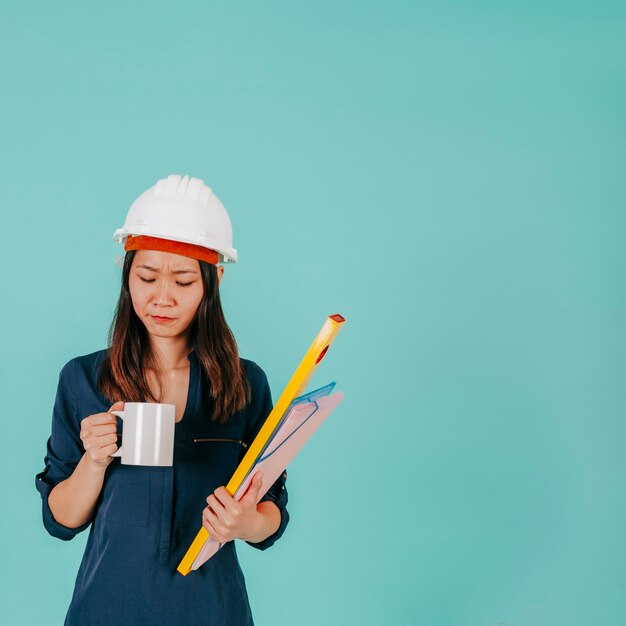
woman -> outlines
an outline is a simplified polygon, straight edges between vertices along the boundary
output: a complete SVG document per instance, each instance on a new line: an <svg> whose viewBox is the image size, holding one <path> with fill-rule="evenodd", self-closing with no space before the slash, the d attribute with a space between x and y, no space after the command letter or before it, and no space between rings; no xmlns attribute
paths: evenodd
<svg viewBox="0 0 626 626"><path fill-rule="evenodd" d="M170 175L145 192L131 206L124 227L113 236L125 245L121 292L110 334L109 348L70 360L61 371L43 472L37 475L36 484L42 497L44 526L51 535L67 541L91 526L65 625L245 625L253 623L244 580L232 540L238 538L263 551L281 536L289 519L284 473L257 505L262 476L258 472L242 500L236 503L224 487L272 408L270 388L263 370L252 361L239 357L236 342L223 316L218 290L225 269L217 262L236 261L230 221L221 203L199 179ZM111 413L130 401L174 403L176 420L173 467L124 466L112 454L117 450L122 423ZM199 569L184 577L175 570L202 524L224 546Z"/></svg>

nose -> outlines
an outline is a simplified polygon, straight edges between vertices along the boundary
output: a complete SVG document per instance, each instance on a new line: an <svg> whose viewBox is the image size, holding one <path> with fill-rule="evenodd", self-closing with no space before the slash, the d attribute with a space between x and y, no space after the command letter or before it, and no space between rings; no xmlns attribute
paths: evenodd
<svg viewBox="0 0 626 626"><path fill-rule="evenodd" d="M157 289L155 300L155 304L162 306L172 306L174 303L174 299L171 288L171 284L169 279L165 278L158 282L159 287Z"/></svg>

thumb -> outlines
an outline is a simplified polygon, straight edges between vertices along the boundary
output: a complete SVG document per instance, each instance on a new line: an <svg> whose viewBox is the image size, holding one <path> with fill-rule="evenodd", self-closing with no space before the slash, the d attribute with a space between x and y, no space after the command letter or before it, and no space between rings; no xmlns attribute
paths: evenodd
<svg viewBox="0 0 626 626"><path fill-rule="evenodd" d="M263 482L263 472L258 471L254 476L248 487L248 488L242 499L248 502L252 501L255 505L258 501L258 495L262 486Z"/></svg>
<svg viewBox="0 0 626 626"><path fill-rule="evenodd" d="M117 401L111 406L108 412L115 410L123 410L124 408L124 404L126 404L122 401Z"/></svg>

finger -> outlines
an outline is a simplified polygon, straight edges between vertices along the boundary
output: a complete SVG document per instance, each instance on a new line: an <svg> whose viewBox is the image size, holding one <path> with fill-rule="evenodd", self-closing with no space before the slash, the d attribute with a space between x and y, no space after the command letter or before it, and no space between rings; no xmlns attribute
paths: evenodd
<svg viewBox="0 0 626 626"><path fill-rule="evenodd" d="M115 443L109 445L102 448L101 448L100 452L106 457L111 455L117 451L118 447Z"/></svg>
<svg viewBox="0 0 626 626"><path fill-rule="evenodd" d="M203 514L206 518L213 526L216 530L220 531L224 531L226 527L223 520L218 513L209 507L205 507Z"/></svg>
<svg viewBox="0 0 626 626"><path fill-rule="evenodd" d="M98 437L90 438L84 443L85 450L99 449L117 442L117 433L112 433Z"/></svg>
<svg viewBox="0 0 626 626"><path fill-rule="evenodd" d="M206 500L208 505L215 511L223 510L224 508L222 504L217 497L213 494L206 498Z"/></svg>
<svg viewBox="0 0 626 626"><path fill-rule="evenodd" d="M125 403L122 401L117 401L110 407L109 412L115 410L123 410L124 408Z"/></svg>
<svg viewBox="0 0 626 626"><path fill-rule="evenodd" d="M203 513L202 520L202 526L208 531L209 535L217 539L216 534L217 536L217 532L213 527Z"/></svg>
<svg viewBox="0 0 626 626"><path fill-rule="evenodd" d="M224 530L213 512L209 509L205 508L203 512L203 526L207 529L214 539L223 544L225 534Z"/></svg>
<svg viewBox="0 0 626 626"><path fill-rule="evenodd" d="M236 511L237 508L237 504L232 497L225 488L222 486L217 488L214 492L214 496L227 511L232 512Z"/></svg>
<svg viewBox="0 0 626 626"><path fill-rule="evenodd" d="M88 417L87 420L89 420L88 425L91 426L106 424L117 424L117 417L109 413L100 413Z"/></svg>
<svg viewBox="0 0 626 626"><path fill-rule="evenodd" d="M222 530L226 527L230 527L234 518L238 517L239 513L238 511L233 512L226 509L218 499L213 494L207 498L208 508L215 516L219 522L220 527Z"/></svg>
<svg viewBox="0 0 626 626"><path fill-rule="evenodd" d="M221 536L208 522L204 521L203 526L208 532L210 537L211 537L220 544L224 544L226 542L225 537Z"/></svg>
<svg viewBox="0 0 626 626"><path fill-rule="evenodd" d="M90 434L95 437L98 437L106 435L117 432L117 425L114 423L109 423L105 424L92 426L89 430Z"/></svg>
<svg viewBox="0 0 626 626"><path fill-rule="evenodd" d="M216 522L218 526L222 531L231 527L233 523L233 519L237 517L237 515L232 515L220 504L218 500L213 497L210 497L208 507L206 507L207 513L212 516L212 522Z"/></svg>
<svg viewBox="0 0 626 626"><path fill-rule="evenodd" d="M95 426L83 426L79 434L81 440L86 444L99 437L114 434L117 436L117 429L116 424L110 424Z"/></svg>
<svg viewBox="0 0 626 626"><path fill-rule="evenodd" d="M101 463L105 461L110 461L111 455L115 453L117 449L117 445L111 443L111 445L89 452L90 455L93 460Z"/></svg>
<svg viewBox="0 0 626 626"><path fill-rule="evenodd" d="M94 442L97 447L102 448L109 445L117 443L117 433L110 433L95 438Z"/></svg>

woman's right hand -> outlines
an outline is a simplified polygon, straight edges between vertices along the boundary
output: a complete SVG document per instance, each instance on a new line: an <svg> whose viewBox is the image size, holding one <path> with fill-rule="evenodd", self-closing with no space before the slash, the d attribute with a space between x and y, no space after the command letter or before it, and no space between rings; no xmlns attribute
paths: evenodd
<svg viewBox="0 0 626 626"><path fill-rule="evenodd" d="M114 457L110 457L118 449L117 442L117 417L109 412L104 412L91 415L85 418L81 422L80 439L82 440L85 451L91 461L96 464L106 468L112 461ZM125 402L119 401L110 407L109 411L118 410L123 410Z"/></svg>

